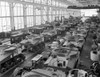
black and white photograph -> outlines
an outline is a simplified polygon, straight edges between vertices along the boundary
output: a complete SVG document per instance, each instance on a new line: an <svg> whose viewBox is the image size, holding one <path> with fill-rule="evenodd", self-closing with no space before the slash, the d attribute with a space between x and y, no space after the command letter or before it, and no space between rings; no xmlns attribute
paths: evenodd
<svg viewBox="0 0 100 77"><path fill-rule="evenodd" d="M0 0L0 77L100 77L100 0Z"/></svg>

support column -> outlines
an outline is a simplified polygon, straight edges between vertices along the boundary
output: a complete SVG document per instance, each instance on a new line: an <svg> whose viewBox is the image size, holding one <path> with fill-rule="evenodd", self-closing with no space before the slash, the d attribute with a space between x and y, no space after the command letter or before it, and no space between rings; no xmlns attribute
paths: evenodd
<svg viewBox="0 0 100 77"><path fill-rule="evenodd" d="M100 7L98 11L97 10L98 14L99 19L100 17Z"/></svg>
<svg viewBox="0 0 100 77"><path fill-rule="evenodd" d="M52 7L51 8L51 21L53 21L53 7ZM52 3L53 0L51 0L51 6L52 6Z"/></svg>
<svg viewBox="0 0 100 77"><path fill-rule="evenodd" d="M33 5L33 21L35 26L36 24L36 14L35 7L37 6ZM34 4L34 0L33 0L33 4Z"/></svg>
<svg viewBox="0 0 100 77"><path fill-rule="evenodd" d="M47 7L47 21L49 21L49 11L50 7L48 5ZM47 1L47 6L48 4L48 0Z"/></svg>
<svg viewBox="0 0 100 77"><path fill-rule="evenodd" d="M25 5L23 5L23 16L24 20L23 18L24 22L24 28L27 28L27 21L26 12L27 6Z"/></svg>
<svg viewBox="0 0 100 77"><path fill-rule="evenodd" d="M51 19L53 22L53 8L51 8Z"/></svg>
<svg viewBox="0 0 100 77"><path fill-rule="evenodd" d="M14 7L13 3L10 3L9 7L10 5L10 17L11 15L10 19L11 27L11 31L14 31L15 30L14 21L14 13L13 9Z"/></svg>
<svg viewBox="0 0 100 77"><path fill-rule="evenodd" d="M33 4L33 17L34 25L36 25L36 17L35 6Z"/></svg>
<svg viewBox="0 0 100 77"><path fill-rule="evenodd" d="M48 6L47 8L47 21L49 21L49 12L50 8Z"/></svg>
<svg viewBox="0 0 100 77"><path fill-rule="evenodd" d="M41 7L41 25L43 22L43 8L45 7Z"/></svg>

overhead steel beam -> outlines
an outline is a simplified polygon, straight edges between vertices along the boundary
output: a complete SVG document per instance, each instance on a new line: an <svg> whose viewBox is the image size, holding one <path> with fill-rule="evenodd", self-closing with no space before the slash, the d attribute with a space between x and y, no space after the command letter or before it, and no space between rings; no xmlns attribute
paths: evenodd
<svg viewBox="0 0 100 77"><path fill-rule="evenodd" d="M68 9L99 9L100 7L100 6L95 5L97 6L93 5L90 5L81 7L77 6L69 6Z"/></svg>
<svg viewBox="0 0 100 77"><path fill-rule="evenodd" d="M62 0L62 2L64 2L68 5L73 5L73 3L71 3L71 2L66 0Z"/></svg>
<svg viewBox="0 0 100 77"><path fill-rule="evenodd" d="M98 0L75 0L77 1L82 4L84 5L82 6L93 5L98 5Z"/></svg>
<svg viewBox="0 0 100 77"><path fill-rule="evenodd" d="M26 5L24 4L29 5L40 6L44 6L42 7L46 6L47 7L48 6L53 8L66 9L68 7L61 7L53 6L45 4L41 4L37 3L28 2L17 0L0 0L1 1L3 1L11 3L18 3L22 4Z"/></svg>
<svg viewBox="0 0 100 77"><path fill-rule="evenodd" d="M66 0L71 3L72 3L72 5L84 6L80 3L78 2L80 1L74 0Z"/></svg>

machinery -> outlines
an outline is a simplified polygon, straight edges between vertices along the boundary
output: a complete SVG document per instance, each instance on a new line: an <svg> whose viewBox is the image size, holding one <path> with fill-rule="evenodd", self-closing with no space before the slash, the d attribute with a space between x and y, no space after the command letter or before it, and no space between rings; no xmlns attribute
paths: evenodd
<svg viewBox="0 0 100 77"><path fill-rule="evenodd" d="M44 64L50 66L54 66L60 68L64 68L68 67L72 69L76 67L76 64L78 64L79 59L78 61L79 57L79 51L72 50L72 51L65 49L56 49L52 51L52 55L48 58Z"/></svg>
<svg viewBox="0 0 100 77"><path fill-rule="evenodd" d="M41 26L37 27L35 27L28 30L34 34L41 34L43 32L44 28L45 27L39 27Z"/></svg>
<svg viewBox="0 0 100 77"><path fill-rule="evenodd" d="M0 74L2 74L6 72L12 68L23 62L25 60L25 56L22 54L17 54L15 53L15 49L13 50L9 50L9 48L7 52L7 50L2 52L0 55Z"/></svg>
<svg viewBox="0 0 100 77"><path fill-rule="evenodd" d="M13 43L18 43L22 40L26 38L25 37L28 35L26 34L24 34L24 33L20 31L15 31L17 32L12 32L10 38L11 45Z"/></svg>
<svg viewBox="0 0 100 77"><path fill-rule="evenodd" d="M38 53L42 53L45 47L45 43L43 42L39 42L41 43L37 43L37 44L33 46L33 51L37 52Z"/></svg>
<svg viewBox="0 0 100 77"><path fill-rule="evenodd" d="M90 77L86 71L79 69L73 69L69 71L68 77Z"/></svg>
<svg viewBox="0 0 100 77"><path fill-rule="evenodd" d="M42 41L39 40L42 38L38 39L32 39L33 37L32 38L27 40L22 40L24 41L20 42L23 47L24 45L24 50L23 48L22 52L28 51L29 52L41 53L44 49L45 47L45 43Z"/></svg>
<svg viewBox="0 0 100 77"><path fill-rule="evenodd" d="M23 54L19 54L15 56L14 56L10 55L5 58L6 59L2 61L4 62L0 62L0 73L3 73L7 71L17 65L25 60L25 56ZM10 57L12 56L12 58Z"/></svg>
<svg viewBox="0 0 100 77"><path fill-rule="evenodd" d="M96 75L98 77L100 76L100 63L99 62L95 62L91 65L90 69L92 74Z"/></svg>
<svg viewBox="0 0 100 77"><path fill-rule="evenodd" d="M51 30L53 31L47 31L42 33L42 34L44 38L44 42L48 42L53 41L56 37L57 39L57 34L55 30Z"/></svg>

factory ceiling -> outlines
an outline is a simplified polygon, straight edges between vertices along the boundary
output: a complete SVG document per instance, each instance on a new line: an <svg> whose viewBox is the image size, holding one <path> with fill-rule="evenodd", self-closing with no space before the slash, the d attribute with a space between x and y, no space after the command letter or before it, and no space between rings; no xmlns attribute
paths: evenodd
<svg viewBox="0 0 100 77"><path fill-rule="evenodd" d="M82 6L95 5L100 5L100 0L66 0L68 1L72 3L74 3L72 4L78 6Z"/></svg>
<svg viewBox="0 0 100 77"><path fill-rule="evenodd" d="M73 4L74 5L69 5L68 8L71 9L100 9L100 0L66 0L69 2Z"/></svg>

